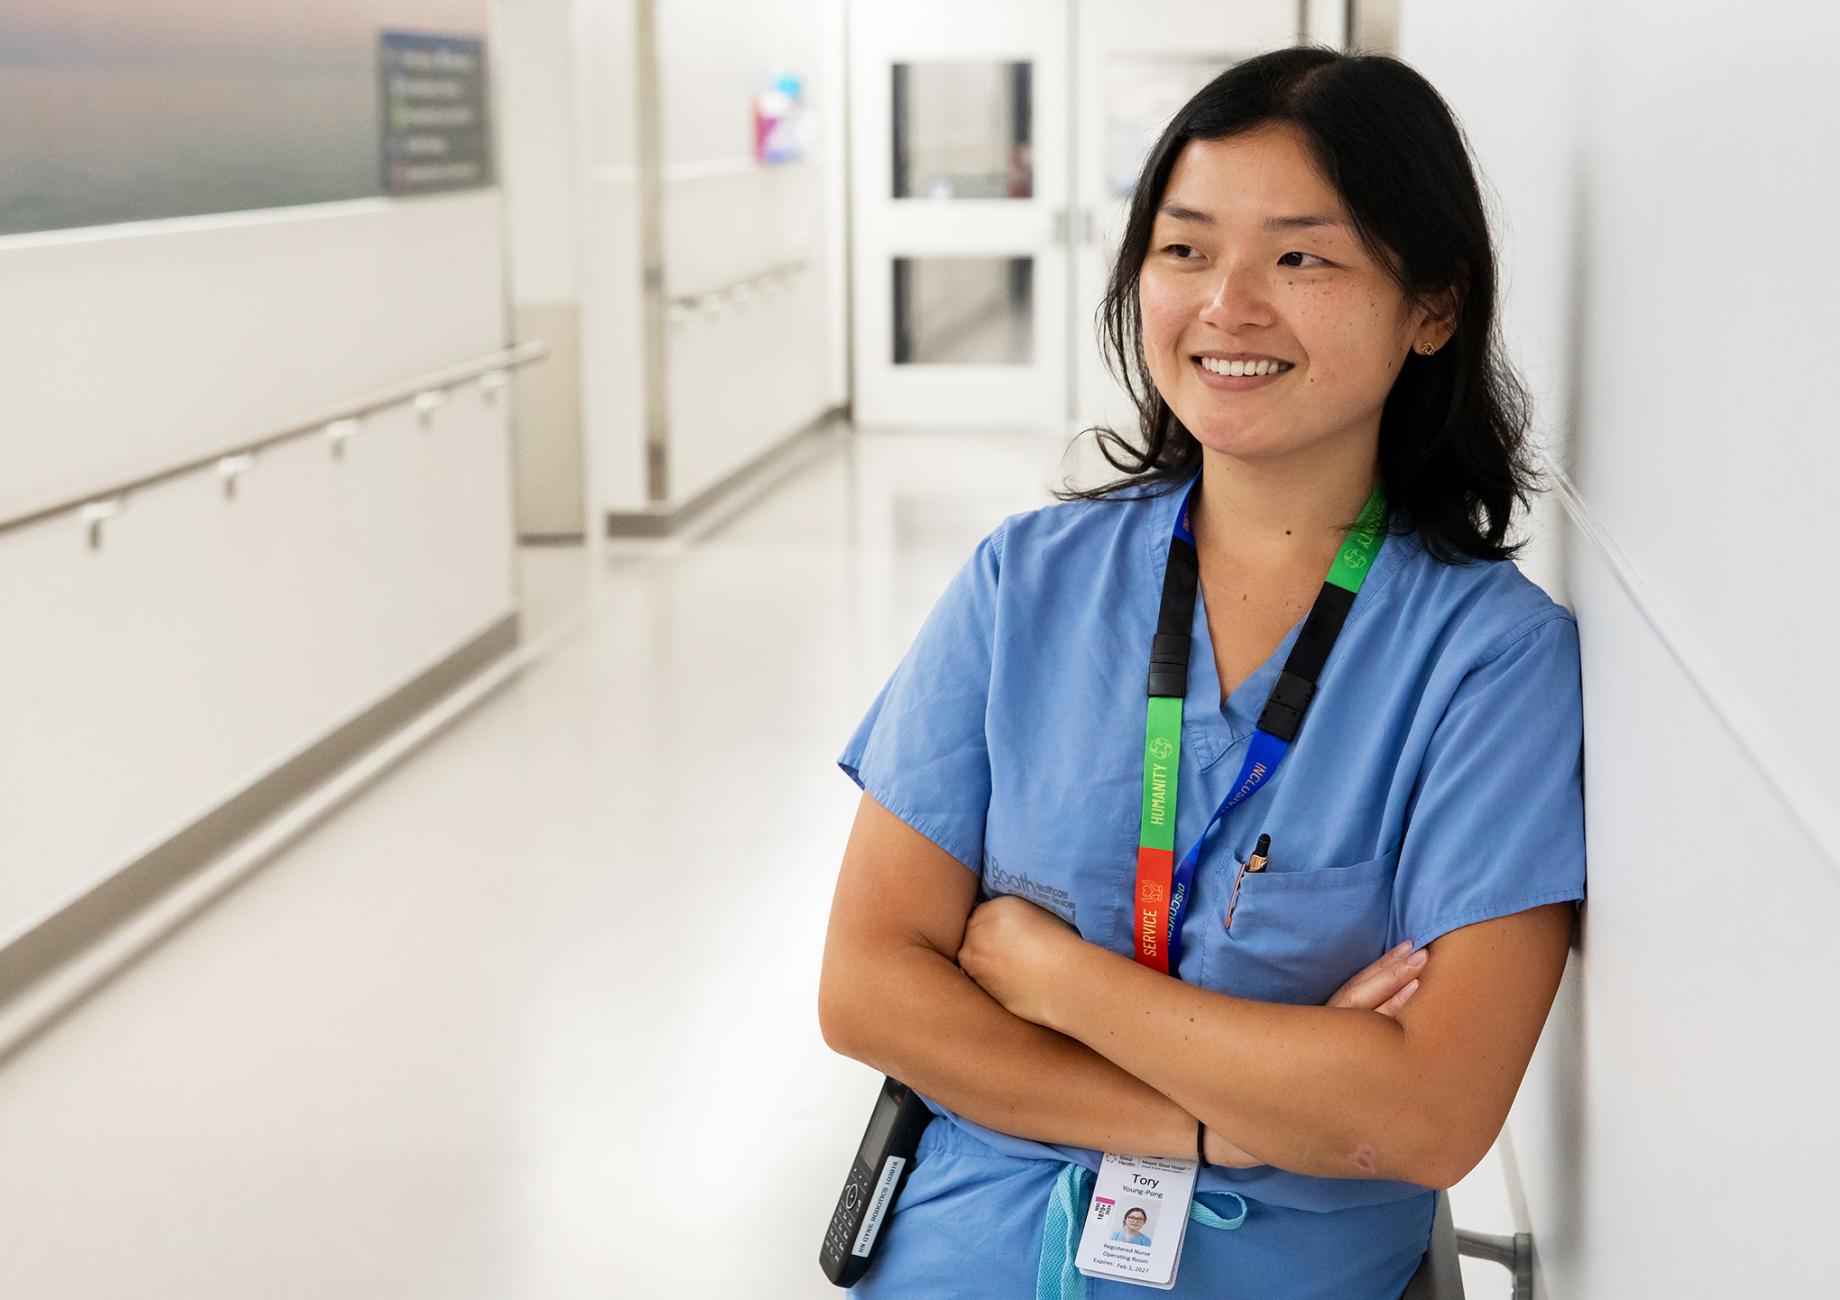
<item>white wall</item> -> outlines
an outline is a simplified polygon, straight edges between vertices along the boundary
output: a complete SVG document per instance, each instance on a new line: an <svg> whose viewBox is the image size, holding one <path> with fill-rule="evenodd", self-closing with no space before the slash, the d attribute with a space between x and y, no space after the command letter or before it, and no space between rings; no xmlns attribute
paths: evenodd
<svg viewBox="0 0 1840 1300"><path fill-rule="evenodd" d="M753 162L752 98L776 70L803 76L807 109L822 118L844 87L822 79L828 51L843 38L834 16L808 0L667 0L659 5L659 56L662 85L666 284L670 296L699 293L791 262L805 265L781 287L729 309L694 317L673 328L669 345L671 429L670 488L673 499L683 500L723 477L831 406L830 354L842 344L831 328L828 287L841 268L840 248L827 238L825 173L841 164L842 139L819 131L808 154L799 162L765 167Z"/></svg>
<svg viewBox="0 0 1840 1300"><path fill-rule="evenodd" d="M0 238L0 357L4 357L6 429L0 433L0 513L201 455L341 400L354 398L504 346L500 199L495 191L405 200L371 199Z"/></svg>
<svg viewBox="0 0 1840 1300"><path fill-rule="evenodd" d="M0 676L0 936L6 942L513 611L505 406L467 384L422 427L407 410L373 416L336 463L323 439L304 439L263 453L229 501L211 473L135 492L96 552L71 513L0 534L0 607L10 611ZM495 190L409 200L376 200L0 238L0 354L7 362L0 458L0 512L171 465L504 346L502 206Z"/></svg>
<svg viewBox="0 0 1840 1300"><path fill-rule="evenodd" d="M586 530L587 493L582 404L579 223L580 175L573 48L574 0L493 0L501 174L507 214L507 248L513 333L521 340L540 339L548 349L544 365L520 369L514 377L515 524L521 537L580 537Z"/></svg>
<svg viewBox="0 0 1840 1300"><path fill-rule="evenodd" d="M573 47L575 18L573 0L494 0L502 179L505 192L510 291L514 303L573 304L579 301L577 105Z"/></svg>
<svg viewBox="0 0 1840 1300"><path fill-rule="evenodd" d="M638 93L633 0L578 0L574 7L573 44L581 174L580 209L582 404L590 538L600 537L592 516L600 510L637 510L646 500L644 457L645 368L641 351L641 292L638 185Z"/></svg>
<svg viewBox="0 0 1840 1300"><path fill-rule="evenodd" d="M710 292L788 263L803 262L805 270L741 301L679 316L669 330L667 400L670 413L669 503L686 500L844 399L839 280L842 274L841 3L670 0L657 6L664 196L665 293L672 298ZM639 308L635 62L631 0L615 0L578 16L589 195L582 228L586 278L584 358L592 480L602 509L635 510L646 506ZM800 73L817 126L811 150L801 162L768 167L753 162L751 101L777 71Z"/></svg>
<svg viewBox="0 0 1840 1300"><path fill-rule="evenodd" d="M1402 7L1401 55L1434 82L1460 115L1499 198L1512 348L1540 392L1542 422L1571 467L1582 525L1548 507L1549 539L1531 573L1579 613L1584 663L1590 896L1579 949L1508 1128L1527 1227L1535 1234L1541 1293L1562 1300L1615 1296L1814 1296L1832 1288L1819 1248L1835 1206L1840 1134L1832 1099L1839 1036L1820 996L1840 975L1832 929L1840 909L1840 758L1825 738L1840 713L1840 684L1827 670L1837 623L1823 586L1827 497L1839 470L1824 383L1840 269L1822 253L1819 214L1834 202L1835 117L1807 108L1840 31L1834 12L1767 0L1736 21L1722 5L1611 0L1512 10L1418 0Z"/></svg>
<svg viewBox="0 0 1840 1300"><path fill-rule="evenodd" d="M816 67L823 89L814 104L815 130L827 161L821 169L824 218L822 244L828 263L825 286L828 363L825 399L827 407L843 407L852 404L849 313L850 237L848 201L848 146L849 98L854 92L848 81L847 0L817 0L823 41Z"/></svg>

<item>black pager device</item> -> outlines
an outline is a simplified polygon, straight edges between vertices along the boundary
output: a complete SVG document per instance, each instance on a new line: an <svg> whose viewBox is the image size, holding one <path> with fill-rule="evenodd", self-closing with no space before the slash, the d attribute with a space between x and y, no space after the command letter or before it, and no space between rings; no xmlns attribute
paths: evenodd
<svg viewBox="0 0 1840 1300"><path fill-rule="evenodd" d="M893 1078L885 1078L863 1138L853 1162L822 1243L819 1261L826 1277L834 1284L845 1288L859 1281L869 1268L881 1227L906 1179L923 1130L933 1114L914 1091Z"/></svg>

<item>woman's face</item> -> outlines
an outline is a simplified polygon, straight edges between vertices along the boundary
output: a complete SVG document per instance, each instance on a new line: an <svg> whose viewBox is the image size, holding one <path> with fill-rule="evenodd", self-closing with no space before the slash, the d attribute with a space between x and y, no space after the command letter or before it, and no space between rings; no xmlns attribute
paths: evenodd
<svg viewBox="0 0 1840 1300"><path fill-rule="evenodd" d="M1330 440L1377 439L1382 405L1411 349L1422 340L1440 347L1450 334L1421 309L1408 309L1402 292L1361 247L1335 190L1317 174L1294 127L1274 123L1226 140L1190 140L1179 154L1157 212L1138 284L1146 361L1157 389L1182 423L1204 446L1246 460L1322 451ZM1209 372L1201 358L1248 353L1289 362L1290 368L1267 378L1229 378ZM1300 218L1327 218L1332 224L1300 224Z"/></svg>
<svg viewBox="0 0 1840 1300"><path fill-rule="evenodd" d="M1123 1225L1127 1234L1140 1234L1147 1220L1147 1216L1140 1210L1133 1209L1126 1213L1123 1220Z"/></svg>

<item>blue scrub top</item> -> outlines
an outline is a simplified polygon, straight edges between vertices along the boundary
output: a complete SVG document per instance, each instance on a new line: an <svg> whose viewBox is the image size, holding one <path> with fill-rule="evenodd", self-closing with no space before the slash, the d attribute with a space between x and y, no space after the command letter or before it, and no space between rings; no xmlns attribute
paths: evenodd
<svg viewBox="0 0 1840 1300"><path fill-rule="evenodd" d="M1222 821L1203 848L1183 937L1180 977L1199 986L1263 1001L1320 1005L1353 973L1408 937L1419 947L1460 926L1585 894L1581 690L1576 619L1508 561L1443 564L1412 533L1388 536L1328 658L1300 734L1277 774ZM1192 478L1155 497L1065 502L1010 516L975 546L847 743L838 764L872 797L980 876L985 893L1021 895L1069 920L1087 940L1127 956L1140 813L1146 676L1172 525ZM1269 658L1222 703L1204 597L1197 592L1178 784L1176 854L1188 849L1234 782L1259 713L1303 624L1300 618ZM1332 1211L1425 1196L1425 1188L1394 1180L1325 1178L1266 1167L1203 1170L1197 1187L1301 1211ZM1038 1143L983 1128L934 1103L933 1110L995 1154L1098 1165L1100 1152ZM1244 877L1230 932L1222 925L1233 878L1262 831L1272 836L1267 869Z"/></svg>

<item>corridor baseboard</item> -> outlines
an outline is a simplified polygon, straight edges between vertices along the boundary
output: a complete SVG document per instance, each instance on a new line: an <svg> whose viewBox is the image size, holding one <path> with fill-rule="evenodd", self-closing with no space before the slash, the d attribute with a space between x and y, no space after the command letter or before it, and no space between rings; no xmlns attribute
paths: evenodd
<svg viewBox="0 0 1840 1300"><path fill-rule="evenodd" d="M392 694L322 737L165 841L122 867L82 896L0 948L0 1061L5 1059L103 983L461 717L535 657L532 647L520 648L518 615L510 612Z"/></svg>
<svg viewBox="0 0 1840 1300"><path fill-rule="evenodd" d="M604 535L609 538L632 539L655 539L679 535L695 523L753 495L745 489L769 486L765 479L769 471L780 468L817 444L837 435L848 412L842 407L830 410L775 443L727 475L691 497L674 505L657 505L638 510L604 512Z"/></svg>

